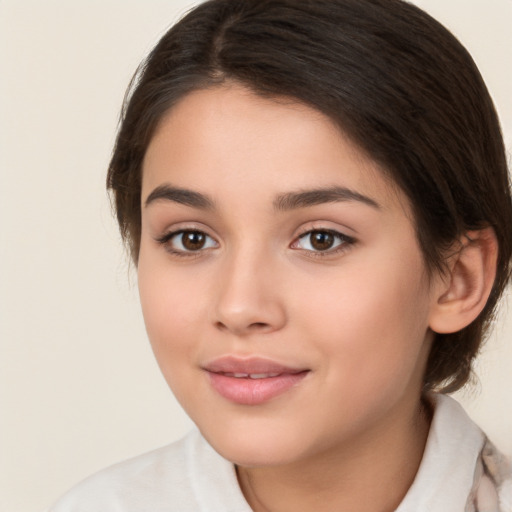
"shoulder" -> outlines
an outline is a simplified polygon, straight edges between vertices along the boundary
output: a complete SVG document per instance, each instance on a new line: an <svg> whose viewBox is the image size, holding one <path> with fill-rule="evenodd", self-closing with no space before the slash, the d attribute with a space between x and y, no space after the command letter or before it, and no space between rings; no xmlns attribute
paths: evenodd
<svg viewBox="0 0 512 512"><path fill-rule="evenodd" d="M497 450L495 446L486 438L476 466L473 489L467 502L474 506L476 511L489 509L492 506L496 510L507 512L512 511L512 465L511 460L507 458Z"/></svg>
<svg viewBox="0 0 512 512"><path fill-rule="evenodd" d="M511 468L508 462L493 446L482 431L469 417L460 405L450 397L442 395L432 395L427 398L434 410L434 414L422 461L412 485L397 512L408 512L414 510L428 510L432 512L444 512L448 510L464 510L468 512L482 512L487 509L496 512L512 512L510 497Z"/></svg>
<svg viewBox="0 0 512 512"><path fill-rule="evenodd" d="M65 494L50 511L53 512L74 512L108 510L114 512L137 510L134 505L141 500L151 500L156 496L162 493L164 484L167 489L172 489L177 496L171 496L180 500L180 495L186 492L184 481L186 477L186 465L187 455L194 441L194 432L180 441L127 460L104 469L82 481Z"/></svg>
<svg viewBox="0 0 512 512"><path fill-rule="evenodd" d="M209 502L215 502L218 489L225 489L227 496L234 485L238 493L234 467L214 451L196 430L179 441L104 469L81 482L62 497L48 512L140 512L149 510L153 512L174 511L184 512L204 510L210 510Z"/></svg>

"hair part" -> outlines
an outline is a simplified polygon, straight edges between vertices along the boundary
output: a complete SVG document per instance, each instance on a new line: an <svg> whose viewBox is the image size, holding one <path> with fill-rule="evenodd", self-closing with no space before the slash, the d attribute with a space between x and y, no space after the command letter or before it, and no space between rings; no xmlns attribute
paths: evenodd
<svg viewBox="0 0 512 512"><path fill-rule="evenodd" d="M255 93L269 98L288 97L326 114L355 143L383 168L386 174L408 197L414 216L417 237L429 273L443 271L446 251L468 231L493 227L499 246L496 280L486 306L477 319L465 329L452 334L436 334L425 373L425 390L455 391L469 380L473 361L488 330L497 302L510 278L512 245L512 206L506 158L498 118L489 93L471 56L450 32L420 9L401 0L208 0L192 10L164 35L133 77L124 105L119 132L108 172L107 185L112 194L120 230L135 263L138 257L141 231L141 173L145 152L164 114L191 91L217 86L231 80L242 84Z"/></svg>

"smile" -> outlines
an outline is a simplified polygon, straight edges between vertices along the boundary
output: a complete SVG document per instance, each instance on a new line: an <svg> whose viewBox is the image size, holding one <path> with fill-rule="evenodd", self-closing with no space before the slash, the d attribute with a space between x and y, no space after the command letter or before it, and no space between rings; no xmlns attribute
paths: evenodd
<svg viewBox="0 0 512 512"><path fill-rule="evenodd" d="M256 373L252 374L242 373L224 373L223 375L227 376L228 377L240 378L261 379L270 378L279 376L279 373Z"/></svg>
<svg viewBox="0 0 512 512"><path fill-rule="evenodd" d="M214 361L204 367L208 375L210 384L215 391L224 398L234 403L242 405L260 405L290 390L302 381L310 370L286 367L278 363L264 359L240 359L229 356Z"/></svg>

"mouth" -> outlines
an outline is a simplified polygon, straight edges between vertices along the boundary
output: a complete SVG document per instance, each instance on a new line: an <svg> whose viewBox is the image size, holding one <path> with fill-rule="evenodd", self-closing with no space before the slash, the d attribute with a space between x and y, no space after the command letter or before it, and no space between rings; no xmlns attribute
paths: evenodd
<svg viewBox="0 0 512 512"><path fill-rule="evenodd" d="M260 379L271 378L276 377L280 375L280 373L255 373L251 374L245 373L233 373L217 372L219 373L226 376L226 377L239 378Z"/></svg>
<svg viewBox="0 0 512 512"><path fill-rule="evenodd" d="M202 368L207 372L212 388L220 395L231 402L242 405L261 405L295 388L306 376L310 371L310 369L289 367L271 360L259 358L242 359L230 356L217 359Z"/></svg>

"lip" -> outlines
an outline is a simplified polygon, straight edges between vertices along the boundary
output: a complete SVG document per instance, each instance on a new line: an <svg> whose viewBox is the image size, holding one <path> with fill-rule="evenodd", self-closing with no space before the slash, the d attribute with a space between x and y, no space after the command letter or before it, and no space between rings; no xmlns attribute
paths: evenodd
<svg viewBox="0 0 512 512"><path fill-rule="evenodd" d="M260 405L292 389L304 379L310 370L305 368L290 367L269 359L256 357L246 358L240 358L232 356L224 356L208 363L202 368L207 372L210 383L215 391L228 400L237 404L246 405Z"/></svg>

